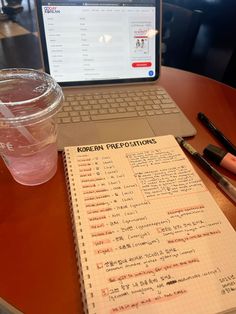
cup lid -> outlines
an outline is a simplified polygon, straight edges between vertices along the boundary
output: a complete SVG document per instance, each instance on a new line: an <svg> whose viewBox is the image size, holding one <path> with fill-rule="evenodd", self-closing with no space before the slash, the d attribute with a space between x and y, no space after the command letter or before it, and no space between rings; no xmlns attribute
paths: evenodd
<svg viewBox="0 0 236 314"><path fill-rule="evenodd" d="M22 123L35 123L45 119L56 113L60 109L63 98L63 93L61 88L55 80L51 76L46 73L31 69L14 69L8 69L0 70L0 122L11 123L9 124Z"/></svg>

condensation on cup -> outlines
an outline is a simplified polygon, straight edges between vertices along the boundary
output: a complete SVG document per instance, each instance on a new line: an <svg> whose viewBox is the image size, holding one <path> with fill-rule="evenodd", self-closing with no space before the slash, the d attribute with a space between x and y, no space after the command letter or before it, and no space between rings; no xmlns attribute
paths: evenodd
<svg viewBox="0 0 236 314"><path fill-rule="evenodd" d="M0 154L13 177L19 183L31 186L41 184L52 178L56 172L58 155L57 148L57 127L55 115L61 108L63 100L63 93L60 87L53 78L44 72L28 69L5 69L0 71Z"/></svg>

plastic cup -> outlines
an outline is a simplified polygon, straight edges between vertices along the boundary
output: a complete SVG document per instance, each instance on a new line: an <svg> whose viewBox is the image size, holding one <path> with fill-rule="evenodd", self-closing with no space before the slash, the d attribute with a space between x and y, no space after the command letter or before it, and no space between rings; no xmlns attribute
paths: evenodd
<svg viewBox="0 0 236 314"><path fill-rule="evenodd" d="M44 183L55 175L57 168L57 160L58 156L57 147L57 127L55 115L61 107L63 99L63 94L61 88L52 77L45 73L39 71L28 69L5 69L0 71L0 154L14 179L19 183L32 186Z"/></svg>

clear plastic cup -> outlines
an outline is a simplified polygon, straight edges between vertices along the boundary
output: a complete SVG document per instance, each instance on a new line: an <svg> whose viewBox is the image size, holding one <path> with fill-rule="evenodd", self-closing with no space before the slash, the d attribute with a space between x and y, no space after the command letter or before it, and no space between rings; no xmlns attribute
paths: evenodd
<svg viewBox="0 0 236 314"><path fill-rule="evenodd" d="M55 115L61 107L63 99L63 94L61 88L52 77L45 73L39 71L28 69L5 69L0 71L0 154L9 170L16 181L25 185L37 185L45 182L52 178L56 172L57 168L57 127Z"/></svg>

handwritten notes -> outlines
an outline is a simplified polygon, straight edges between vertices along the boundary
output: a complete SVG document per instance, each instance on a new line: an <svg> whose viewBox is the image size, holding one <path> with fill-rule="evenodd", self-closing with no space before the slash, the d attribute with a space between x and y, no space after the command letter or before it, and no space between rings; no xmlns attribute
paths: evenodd
<svg viewBox="0 0 236 314"><path fill-rule="evenodd" d="M236 267L235 232L213 199L172 136L165 136L150 139L81 147L69 147L65 149L65 163L71 202L80 272L84 290L85 307L89 313L105 314L118 313L191 313L216 313L236 307Z"/></svg>

